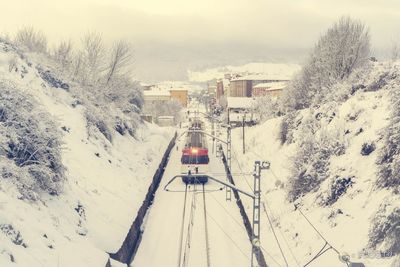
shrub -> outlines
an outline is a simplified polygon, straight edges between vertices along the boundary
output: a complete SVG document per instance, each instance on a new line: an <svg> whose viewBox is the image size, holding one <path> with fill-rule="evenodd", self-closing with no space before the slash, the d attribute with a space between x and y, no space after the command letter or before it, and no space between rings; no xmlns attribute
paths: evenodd
<svg viewBox="0 0 400 267"><path fill-rule="evenodd" d="M331 185L329 194L325 202L325 205L331 205L335 203L342 195L346 193L348 188L351 187L354 183L353 178L355 177L341 178L337 176L336 176Z"/></svg>
<svg viewBox="0 0 400 267"><path fill-rule="evenodd" d="M375 217L372 222L372 227L369 233L369 246L375 249L380 246L382 251L386 254L394 255L400 253L400 208L392 203L387 202L382 203Z"/></svg>
<svg viewBox="0 0 400 267"><path fill-rule="evenodd" d="M400 181L399 177L400 173L400 134L399 136L400 128L400 91L397 86L391 87L390 95L392 112L391 112L389 124L385 130L385 144L379 154L377 162L379 166L379 170L377 184L379 187L386 188L391 188L398 192L400 191Z"/></svg>
<svg viewBox="0 0 400 267"><path fill-rule="evenodd" d="M296 142L298 142L298 149L294 156L291 160L292 164L290 168L291 178L289 182L289 186L288 197L290 201L294 201L307 193L317 190L321 183L329 177L329 171L330 159L333 155L338 156L343 154L345 150L345 145L343 141L337 133L330 130L322 129L321 123L325 122L321 120L311 112L303 120L298 131L298 136L296 136Z"/></svg>
<svg viewBox="0 0 400 267"><path fill-rule="evenodd" d="M17 181L22 194L28 198L35 196L30 191L37 193L44 191L51 194L57 194L61 192L63 183L65 179L64 173L65 169L62 163L61 156L61 131L50 115L39 108L39 104L30 96L23 93L12 84L5 82L0 82L0 109L1 113L0 128L0 155L5 155L7 159L0 159L3 163L0 172L3 177L10 177ZM12 161L16 167L8 166Z"/></svg>

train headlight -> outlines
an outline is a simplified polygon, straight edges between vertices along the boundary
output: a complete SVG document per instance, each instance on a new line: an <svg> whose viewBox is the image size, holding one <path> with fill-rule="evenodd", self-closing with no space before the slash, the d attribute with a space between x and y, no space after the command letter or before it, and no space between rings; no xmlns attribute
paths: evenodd
<svg viewBox="0 0 400 267"><path fill-rule="evenodd" d="M194 148L191 150L192 154L197 154L198 153L198 149L196 148Z"/></svg>

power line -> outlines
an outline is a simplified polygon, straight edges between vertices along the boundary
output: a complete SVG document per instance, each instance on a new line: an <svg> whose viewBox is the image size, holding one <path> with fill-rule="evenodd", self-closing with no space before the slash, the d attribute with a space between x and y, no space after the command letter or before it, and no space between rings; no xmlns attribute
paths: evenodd
<svg viewBox="0 0 400 267"><path fill-rule="evenodd" d="M202 184L203 194L203 198L204 216L205 231L206 247L207 263L207 267L210 267L210 257L209 250L210 252L209 244L209 240L208 235L209 237L208 228L207 217L206 200L205 193L204 184Z"/></svg>
<svg viewBox="0 0 400 267"><path fill-rule="evenodd" d="M249 260L250 260L250 256L249 258L245 253L231 237L228 233L225 232L225 231L211 215L207 212L207 214L214 222L220 230L224 233L226 237L228 237L234 246Z"/></svg>
<svg viewBox="0 0 400 267"><path fill-rule="evenodd" d="M180 236L180 240L178 254L178 267L182 266L181 265L182 247L183 238L184 226L186 210L186 206L187 190L188 185L186 184L185 188L184 203L183 212L181 228Z"/></svg>
<svg viewBox="0 0 400 267"><path fill-rule="evenodd" d="M282 256L284 260L287 267L289 266L286 258L284 254L281 246L276 234L272 223L265 206L265 202L263 202L263 211L264 211L266 215L270 226L273 234L278 246Z"/></svg>

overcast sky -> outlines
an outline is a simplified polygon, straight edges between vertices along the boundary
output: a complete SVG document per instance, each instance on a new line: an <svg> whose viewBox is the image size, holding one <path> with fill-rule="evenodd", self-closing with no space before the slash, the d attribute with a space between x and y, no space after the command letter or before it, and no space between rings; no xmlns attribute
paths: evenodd
<svg viewBox="0 0 400 267"><path fill-rule="evenodd" d="M373 51L379 58L387 55L392 42L400 40L400 0L217 0L40 0L0 0L0 32L8 32L12 34L24 25L30 25L45 32L52 44L59 40L70 38L78 42L81 35L91 29L102 33L106 41L123 38L128 39L134 45L136 58L135 75L139 78L147 81L179 79L185 79L186 70L230 64L241 64L251 62L301 62L321 34L342 15L349 15L366 23L370 29Z"/></svg>

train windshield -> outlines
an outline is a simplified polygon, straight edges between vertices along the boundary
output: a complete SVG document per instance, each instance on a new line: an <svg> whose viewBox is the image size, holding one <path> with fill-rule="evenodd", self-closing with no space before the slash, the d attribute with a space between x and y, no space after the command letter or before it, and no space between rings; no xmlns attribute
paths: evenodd
<svg viewBox="0 0 400 267"><path fill-rule="evenodd" d="M208 155L183 155L181 159L181 163L184 164L207 164L209 163L209 159Z"/></svg>

